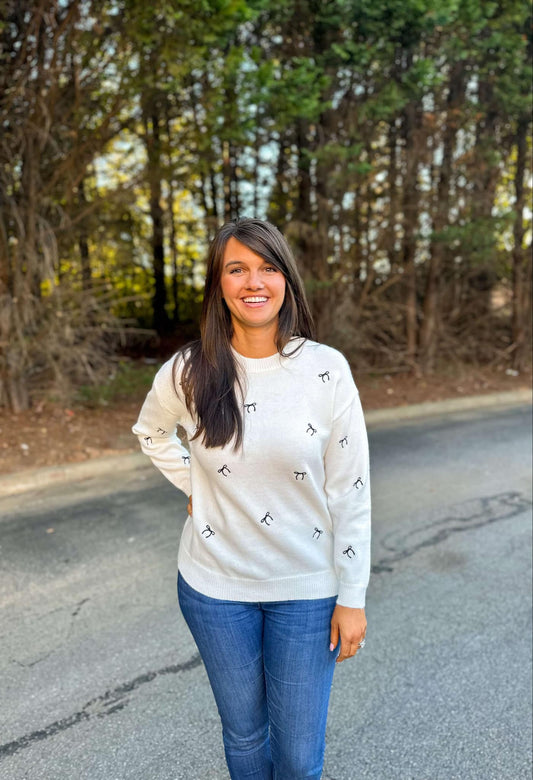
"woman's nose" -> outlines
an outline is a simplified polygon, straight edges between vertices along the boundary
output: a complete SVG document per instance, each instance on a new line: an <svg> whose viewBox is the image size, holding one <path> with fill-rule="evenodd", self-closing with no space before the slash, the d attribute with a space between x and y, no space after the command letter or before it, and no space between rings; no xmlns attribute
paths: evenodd
<svg viewBox="0 0 533 780"><path fill-rule="evenodd" d="M249 276L247 286L250 289L258 289L263 287L263 282L260 273L257 271L252 271Z"/></svg>

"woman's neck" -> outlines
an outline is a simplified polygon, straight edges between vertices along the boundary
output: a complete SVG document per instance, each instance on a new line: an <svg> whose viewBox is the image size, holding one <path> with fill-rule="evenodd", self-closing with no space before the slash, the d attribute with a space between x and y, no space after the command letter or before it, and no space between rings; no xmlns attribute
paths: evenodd
<svg viewBox="0 0 533 780"><path fill-rule="evenodd" d="M267 330L261 328L246 330L235 327L231 342L233 347L237 352L245 357L252 358L262 358L269 357L277 352L276 337L277 339L277 328Z"/></svg>

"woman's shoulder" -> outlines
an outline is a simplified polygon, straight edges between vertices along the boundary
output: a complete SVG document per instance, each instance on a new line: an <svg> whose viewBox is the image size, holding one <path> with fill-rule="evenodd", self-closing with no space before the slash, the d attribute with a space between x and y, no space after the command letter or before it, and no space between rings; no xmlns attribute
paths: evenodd
<svg viewBox="0 0 533 780"><path fill-rule="evenodd" d="M169 358L161 365L156 374L154 381L158 384L164 385L169 383L174 384L175 379L179 377L183 371L184 359L181 351L178 351Z"/></svg>
<svg viewBox="0 0 533 780"><path fill-rule="evenodd" d="M171 380L174 385L178 383L188 362L193 359L197 349L197 342L190 342L176 351L173 355L164 362L155 376L159 378L163 381Z"/></svg>
<svg viewBox="0 0 533 780"><path fill-rule="evenodd" d="M183 402L183 394L181 389L183 373L188 359L191 352L191 345L186 345L175 353L162 364L154 377L153 386L160 400L167 404L174 403L177 401Z"/></svg>
<svg viewBox="0 0 533 780"><path fill-rule="evenodd" d="M345 356L337 349L326 344L308 339L304 339L301 344L301 353L303 358L308 361L314 363L318 367L323 367L323 371L337 371L343 373L347 371L351 373L349 364Z"/></svg>

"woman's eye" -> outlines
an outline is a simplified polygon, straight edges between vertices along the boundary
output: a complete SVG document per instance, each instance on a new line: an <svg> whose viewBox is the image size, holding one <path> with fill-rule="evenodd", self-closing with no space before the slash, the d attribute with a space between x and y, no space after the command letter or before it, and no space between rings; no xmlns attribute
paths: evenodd
<svg viewBox="0 0 533 780"><path fill-rule="evenodd" d="M243 270L240 268L235 268L230 270L230 274L234 274L239 273Z"/></svg>
<svg viewBox="0 0 533 780"><path fill-rule="evenodd" d="M266 269L265 270L269 272L276 272L279 270L275 267L266 267Z"/></svg>

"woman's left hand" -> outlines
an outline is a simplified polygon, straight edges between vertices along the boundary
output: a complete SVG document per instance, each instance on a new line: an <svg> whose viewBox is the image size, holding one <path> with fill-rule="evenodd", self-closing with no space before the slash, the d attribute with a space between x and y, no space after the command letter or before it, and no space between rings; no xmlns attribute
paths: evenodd
<svg viewBox="0 0 533 780"><path fill-rule="evenodd" d="M360 644L365 637L367 624L364 608L351 608L336 604L331 620L330 645L330 650L334 650L338 643L340 635L341 646L339 655L335 661L339 663L346 659L355 655L360 647Z"/></svg>

